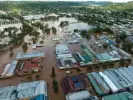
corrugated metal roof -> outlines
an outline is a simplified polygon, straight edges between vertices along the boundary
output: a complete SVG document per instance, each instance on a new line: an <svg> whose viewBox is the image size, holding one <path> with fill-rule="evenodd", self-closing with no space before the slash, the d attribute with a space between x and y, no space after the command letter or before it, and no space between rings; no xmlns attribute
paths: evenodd
<svg viewBox="0 0 133 100"><path fill-rule="evenodd" d="M24 53L26 54L22 53L18 53L16 57L17 60L24 59L28 59L38 57L44 57L44 51L43 53L39 52L35 52L31 53Z"/></svg>
<svg viewBox="0 0 133 100"><path fill-rule="evenodd" d="M90 97L90 93L86 90L81 91L72 93L68 93L68 95L66 95L66 100L84 100Z"/></svg>
<svg viewBox="0 0 133 100"><path fill-rule="evenodd" d="M115 85L104 73L100 72L99 73L105 81L112 91L113 92L117 92L118 90L118 89Z"/></svg>
<svg viewBox="0 0 133 100"><path fill-rule="evenodd" d="M109 77L116 86L118 89L122 89L123 88L118 82L110 73L108 70L105 70L103 73Z"/></svg>
<svg viewBox="0 0 133 100"><path fill-rule="evenodd" d="M131 93L127 92L122 92L124 93L119 93L111 95L105 96L104 95L103 100L132 100L129 98L132 98L133 100L133 95Z"/></svg>
<svg viewBox="0 0 133 100"><path fill-rule="evenodd" d="M22 99L27 98L31 98L35 97L39 95L44 95L45 99L42 100L48 100L46 99L48 98L47 95L48 97L47 92L47 86L45 82L46 81L37 81L33 82L30 82L26 83L18 84L18 86L11 86L0 88L0 100L4 100L8 99L11 100ZM43 99L39 99L41 100Z"/></svg>
<svg viewBox="0 0 133 100"><path fill-rule="evenodd" d="M97 84L93 78L90 73L88 74L87 75L87 76L92 84L96 92L97 93L99 94L97 95L103 95L104 94L102 90L99 88Z"/></svg>
<svg viewBox="0 0 133 100"><path fill-rule="evenodd" d="M91 73L94 78L95 78L99 85L103 85L102 86L104 90L102 91L107 92L111 91L110 90L110 89L102 78L98 73L94 72Z"/></svg>
<svg viewBox="0 0 133 100"><path fill-rule="evenodd" d="M132 74L131 70L127 69L129 68L124 67L120 68L130 77L133 79L133 72Z"/></svg>
<svg viewBox="0 0 133 100"><path fill-rule="evenodd" d="M5 74L9 75L13 75L17 65L18 61L16 60L14 60L11 65L10 68L9 68L7 73Z"/></svg>
<svg viewBox="0 0 133 100"><path fill-rule="evenodd" d="M55 47L56 53L57 55L64 54L71 53L71 52L67 46L68 45L60 45L62 44L58 45Z"/></svg>
<svg viewBox="0 0 133 100"><path fill-rule="evenodd" d="M123 78L117 71L113 70L112 69L112 73L120 84L124 87L128 87L127 83L125 82Z"/></svg>

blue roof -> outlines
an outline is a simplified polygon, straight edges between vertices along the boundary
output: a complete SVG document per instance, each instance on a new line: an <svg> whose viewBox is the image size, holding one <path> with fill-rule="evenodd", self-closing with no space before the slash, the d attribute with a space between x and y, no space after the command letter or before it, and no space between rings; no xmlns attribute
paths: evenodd
<svg viewBox="0 0 133 100"><path fill-rule="evenodd" d="M97 54L96 56L101 60L108 60L114 57L112 56L107 53L103 53L101 54Z"/></svg>
<svg viewBox="0 0 133 100"><path fill-rule="evenodd" d="M41 95L37 95L35 100L46 100L44 98L44 94L39 94Z"/></svg>
<svg viewBox="0 0 133 100"><path fill-rule="evenodd" d="M106 37L104 37L103 40L105 42L109 45L113 45L117 43L111 40Z"/></svg>
<svg viewBox="0 0 133 100"><path fill-rule="evenodd" d="M76 82L78 83L74 83L75 90L76 89L80 89L84 88L84 84L81 82Z"/></svg>
<svg viewBox="0 0 133 100"><path fill-rule="evenodd" d="M78 81L76 77L71 77L71 79L73 82L77 82Z"/></svg>

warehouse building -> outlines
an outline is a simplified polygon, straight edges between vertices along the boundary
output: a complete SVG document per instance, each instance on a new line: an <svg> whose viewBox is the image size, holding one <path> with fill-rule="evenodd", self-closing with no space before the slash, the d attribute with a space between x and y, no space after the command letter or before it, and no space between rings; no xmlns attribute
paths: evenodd
<svg viewBox="0 0 133 100"><path fill-rule="evenodd" d="M33 81L35 82L21 83L15 86L1 87L0 90L0 100L19 100L17 99L22 100L48 100L48 96L47 92L48 93L47 89L47 85L45 81Z"/></svg>
<svg viewBox="0 0 133 100"><path fill-rule="evenodd" d="M16 57L16 60L23 60L28 59L37 58L35 57L41 58L45 57L45 54L40 52L35 52L31 53L18 53Z"/></svg>
<svg viewBox="0 0 133 100"><path fill-rule="evenodd" d="M14 75L16 67L17 67L18 62L19 61L15 60L10 64L5 65L5 67L1 75L2 78L6 77L10 77Z"/></svg>
<svg viewBox="0 0 133 100"><path fill-rule="evenodd" d="M89 90L82 90L84 91L80 91L72 93L68 93L68 95L66 95L66 100L97 100L99 99L95 96L91 96L91 94L87 91Z"/></svg>
<svg viewBox="0 0 133 100"><path fill-rule="evenodd" d="M129 66L127 67L123 67L116 69L111 69L105 70L102 72L94 72L87 74L88 78L89 79L91 83L94 88L94 89L99 96L103 96L111 93L113 94L119 92L123 92L128 90L132 91L133 89L133 66Z"/></svg>
<svg viewBox="0 0 133 100"><path fill-rule="evenodd" d="M127 92L124 92L115 94L111 95L105 96L101 99L104 100L133 100L133 95L131 93Z"/></svg>
<svg viewBox="0 0 133 100"><path fill-rule="evenodd" d="M55 51L56 55L57 65L59 69L66 69L78 67L78 63L77 62L71 53L71 52L67 46L68 45L64 45L60 44L61 45L57 45L55 48Z"/></svg>

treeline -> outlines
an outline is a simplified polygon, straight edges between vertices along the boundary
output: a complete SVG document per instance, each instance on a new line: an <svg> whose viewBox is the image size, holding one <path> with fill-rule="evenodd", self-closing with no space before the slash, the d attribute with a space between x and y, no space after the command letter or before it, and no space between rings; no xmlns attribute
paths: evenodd
<svg viewBox="0 0 133 100"><path fill-rule="evenodd" d="M116 11L120 10L118 11L127 10L129 11L133 9L133 2L130 2L126 3L116 3L105 6L99 8L106 10L118 10Z"/></svg>
<svg viewBox="0 0 133 100"><path fill-rule="evenodd" d="M36 9L44 9L46 7L59 7L63 6L61 7L68 6L77 6L82 5L78 2L62 2L64 1L56 2L39 2L35 1L37 2L25 1L1 1L0 4L0 9L3 10L10 10L15 8L16 10L16 8L20 9L24 8L27 9L31 8Z"/></svg>

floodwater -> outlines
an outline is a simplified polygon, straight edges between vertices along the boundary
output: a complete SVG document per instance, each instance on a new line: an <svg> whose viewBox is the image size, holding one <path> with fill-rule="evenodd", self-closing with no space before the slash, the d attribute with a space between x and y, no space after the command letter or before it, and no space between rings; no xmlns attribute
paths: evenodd
<svg viewBox="0 0 133 100"><path fill-rule="evenodd" d="M54 52L54 48L55 44L52 42L51 38L56 36L59 37L63 38L62 42L60 43L66 43L67 41L66 37L67 39L66 33L69 33L70 30L70 34L72 33L74 29L88 29L92 27L90 26L85 23L80 22L76 23L72 23L67 26L66 25L63 29L59 27L58 27L61 21L77 22L77 20L73 18L69 18L63 17L64 18L60 18L59 21L50 21L44 22L44 26L47 23L49 27L51 27L53 26L57 28L57 34L55 35L54 36L51 32L50 34L45 36L44 43L44 47L36 49L38 51L45 52L45 56L44 61L43 71L42 71L38 73L33 74L33 80L35 80L35 75L39 74L41 80L45 80L49 85L48 89L49 95L50 100L65 100L65 98L61 88L60 83L62 79L62 78L66 76L66 70L61 70L57 69L56 62L56 60ZM16 76L12 78L4 79L0 80L0 87L4 86L13 85L23 82L27 82L28 81L27 78L29 76ZM10 63L14 60L17 54L17 53L22 52L22 50L21 45L20 47L14 48L13 53L14 51L14 54L12 58L9 57L9 51L4 53L0 53L0 66L4 65L2 64ZM59 91L58 93L54 93L52 86L52 80L51 76L52 66L54 66L56 74L56 80L58 81L59 85ZM68 46L73 52L80 51L80 44L71 44L73 45L68 45ZM76 70L77 69L71 69L72 75L78 74ZM27 41L28 43L31 38L28 35L25 39L26 43ZM89 71L85 69L87 68L82 68L82 72L85 73L86 73ZM28 53L33 51L31 47L31 45L29 45ZM2 66L1 69L3 69ZM41 35L43 34L42 32Z"/></svg>
<svg viewBox="0 0 133 100"><path fill-rule="evenodd" d="M14 24L10 24L6 25L8 24L0 26L0 30L3 31L4 28L12 27L16 26L14 27L19 28L23 25L21 23L18 23Z"/></svg>

